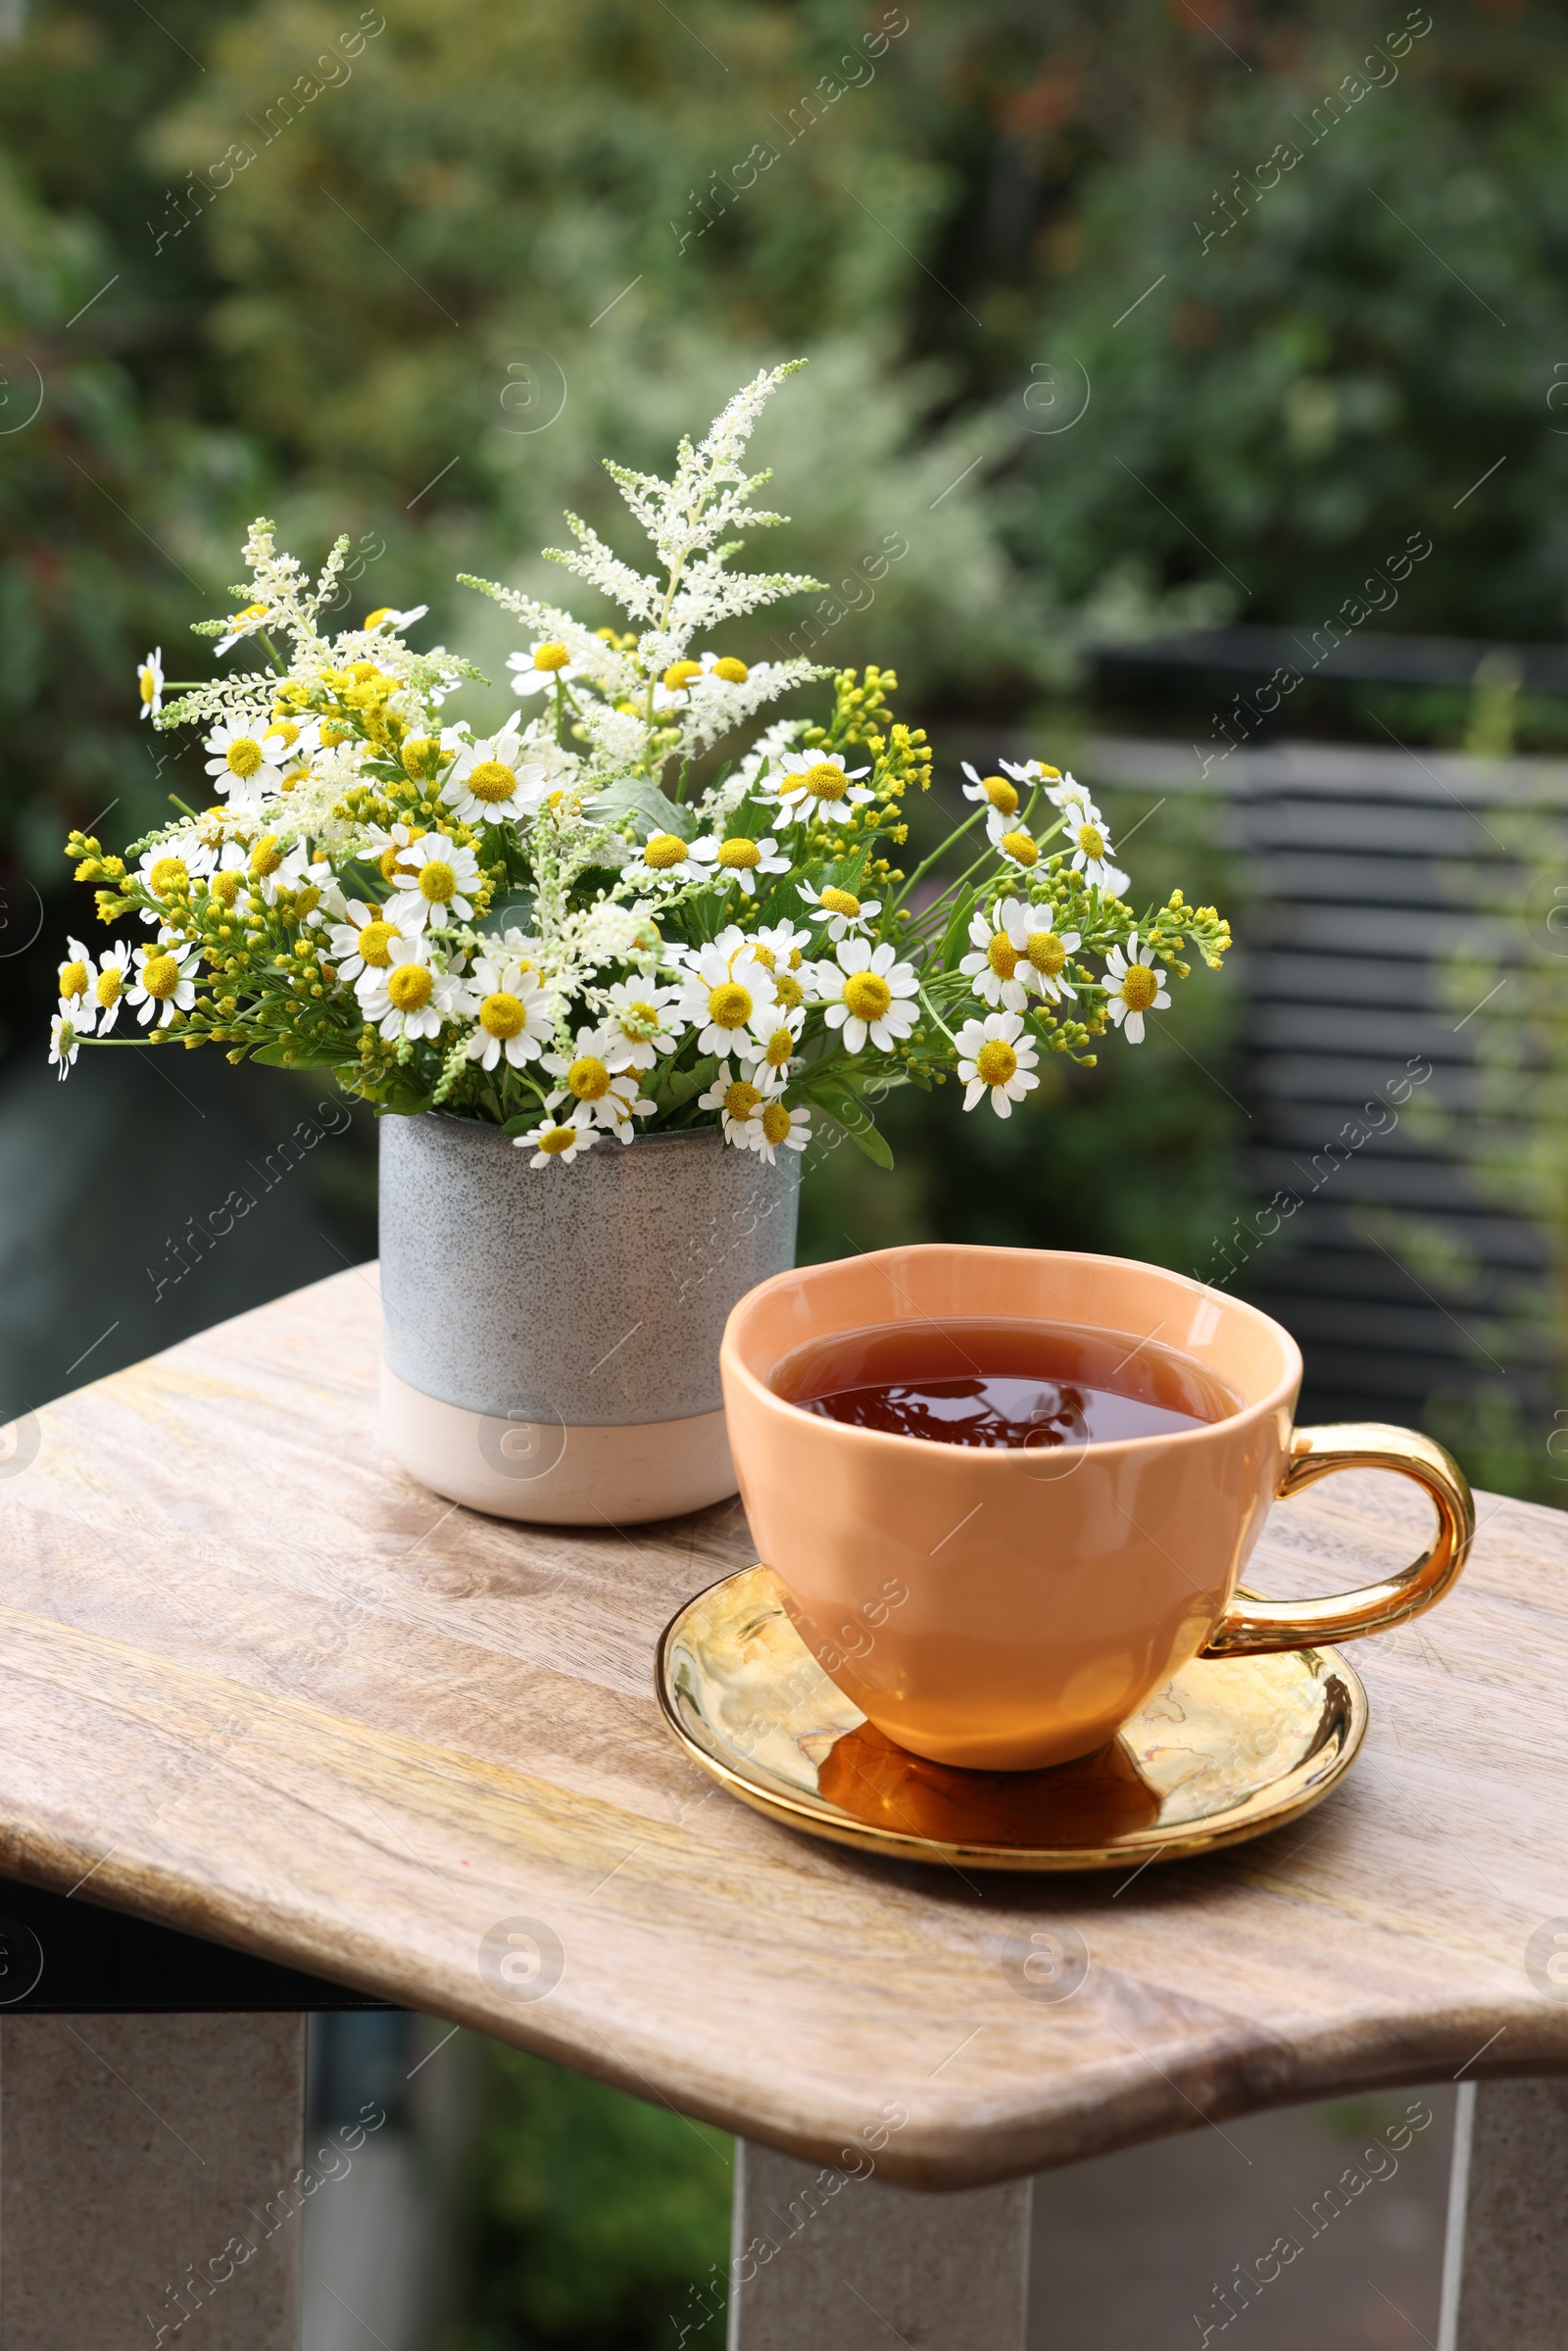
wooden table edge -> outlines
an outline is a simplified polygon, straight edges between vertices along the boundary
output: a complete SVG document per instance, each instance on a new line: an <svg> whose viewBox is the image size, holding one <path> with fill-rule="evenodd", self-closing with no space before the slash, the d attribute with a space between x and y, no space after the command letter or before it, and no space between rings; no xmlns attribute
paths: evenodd
<svg viewBox="0 0 1568 2351"><path fill-rule="evenodd" d="M1288 2051L1278 2033L1261 2027L1246 2044L1179 2060L1177 2075L1130 2048L1126 2067L1095 2070L1046 2112L992 2107L966 2124L911 2118L893 2131L874 2168L889 2182L938 2194L996 2184L1271 2109L1380 2090L1568 2074L1568 2005L1558 2014L1521 2000L1498 2027L1496 2005L1464 2011L1423 2030L1421 2019L1370 2012L1358 2021L1348 2046L1342 2025L1294 2034ZM466 1998L434 1968L391 1968L368 1950L363 1967L343 1954L326 1961L303 1922L297 1935L274 1920L270 1931L176 1870L94 1864L83 1847L46 1856L0 1826L0 1874L69 1896L91 1871L96 1903L385 1999L498 2039L801 2160L832 2168L852 2154L853 2126L814 2130L772 2111L711 2094L667 2069L658 2081L605 2042L602 2058L569 2032L552 2033L548 2001L502 2012L481 1997Z"/></svg>

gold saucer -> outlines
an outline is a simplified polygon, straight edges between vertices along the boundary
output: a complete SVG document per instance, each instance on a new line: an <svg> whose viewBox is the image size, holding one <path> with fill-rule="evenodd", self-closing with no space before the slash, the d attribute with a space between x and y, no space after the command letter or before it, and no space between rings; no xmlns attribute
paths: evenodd
<svg viewBox="0 0 1568 2351"><path fill-rule="evenodd" d="M1095 1755L1054 1769L1013 1773L970 1772L923 1760L890 1742L836 1687L800 1641L772 1572L760 1565L728 1576L683 1606L662 1636L656 1671L660 1702L670 1728L695 1762L737 1797L787 1826L894 1858L953 1861L993 1869L1058 1871L1125 1867L1210 1851L1282 1826L1320 1802L1354 1760L1370 1718L1366 1692L1356 1674L1332 1647L1191 1662L1125 1723L1114 1741Z"/></svg>

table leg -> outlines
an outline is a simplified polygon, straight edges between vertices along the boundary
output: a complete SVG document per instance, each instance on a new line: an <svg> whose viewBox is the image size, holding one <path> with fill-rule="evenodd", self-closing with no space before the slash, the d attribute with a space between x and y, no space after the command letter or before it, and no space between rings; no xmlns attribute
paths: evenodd
<svg viewBox="0 0 1568 2351"><path fill-rule="evenodd" d="M1568 2299L1568 2081L1529 2080L1460 2085L1445 2265L1439 2351L1562 2351Z"/></svg>
<svg viewBox="0 0 1568 2351"><path fill-rule="evenodd" d="M25 2015L0 2020L0 2340L9 2351L151 2351L174 2343L189 2317L204 2351L298 2351L305 2019L296 2015Z"/></svg>
<svg viewBox="0 0 1568 2351"><path fill-rule="evenodd" d="M1032 2180L950 2194L921 2193L808 2164L737 2139L728 2351L885 2351L900 2338L913 2351L1024 2351Z"/></svg>

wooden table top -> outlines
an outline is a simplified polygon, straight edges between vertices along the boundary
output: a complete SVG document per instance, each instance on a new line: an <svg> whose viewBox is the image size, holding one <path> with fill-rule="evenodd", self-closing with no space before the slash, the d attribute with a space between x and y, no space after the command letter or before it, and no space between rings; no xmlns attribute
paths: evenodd
<svg viewBox="0 0 1568 2351"><path fill-rule="evenodd" d="M373 1266L346 1273L207 1333L43 1410L38 1454L0 1485L0 1868L464 2023L807 2158L833 2162L869 2143L885 2178L940 2187L992 2180L1261 2107L1376 2084L1568 2070L1568 1992L1544 1972L1552 1920L1568 1935L1568 1518L1484 1495L1477 1551L1454 1596L1430 1618L1355 1649L1374 1706L1367 1745L1345 1785L1312 1816L1250 1846L1127 1877L994 1878L881 1862L803 1837L734 1802L686 1760L659 1720L650 1680L658 1631L684 1598L752 1556L738 1503L630 1533L520 1528L447 1506L381 1455L374 1409L379 1306ZM1425 1506L1398 1484L1357 1473L1276 1510L1249 1580L1270 1592L1345 1588L1409 1558L1425 1539ZM1015 1989L1030 1933L1069 1927L1084 1938L1090 1970L1073 1998L1052 2003ZM511 1921L544 1953L543 1975L502 1969Z"/></svg>

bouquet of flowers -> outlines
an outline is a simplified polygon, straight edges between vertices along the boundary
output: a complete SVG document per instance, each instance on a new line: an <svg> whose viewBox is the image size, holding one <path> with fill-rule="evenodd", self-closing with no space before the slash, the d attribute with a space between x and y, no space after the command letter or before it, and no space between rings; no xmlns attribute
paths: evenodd
<svg viewBox="0 0 1568 2351"><path fill-rule="evenodd" d="M358 630L323 632L349 549L340 539L314 585L264 519L251 526L243 610L195 629L260 661L167 690L158 652L139 670L142 713L160 727L202 724L214 801L116 856L77 832L67 845L106 925L135 925L97 955L71 939L50 1053L64 1077L83 1044L220 1044L231 1059L321 1069L382 1112L445 1111L496 1124L542 1166L569 1164L595 1144L716 1122L728 1144L774 1158L806 1147L815 1115L841 1123L875 1161L891 1161L870 1110L892 1085L959 1082L1003 1118L1035 1088L1043 1050L1086 1060L1110 1023L1136 1046L1189 944L1216 969L1230 937L1217 911L1183 902L1135 912L1101 813L1072 776L1034 759L963 776L974 811L909 872L892 861L906 842L906 796L929 788L932 755L923 732L894 718L891 670L830 672L803 659L748 663L710 646L718 625L820 582L731 569L740 528L782 520L750 503L769 476L745 471L747 441L785 366L760 374L731 400L698 446L682 441L672 481L609 465L660 566L638 572L570 515L571 549L547 553L620 608L630 627L598 626L494 582L465 580L515 616L528 643L509 658L516 708L500 730L478 737L447 705L479 671L442 647L416 653L407 639L424 612L373 611ZM778 698L819 679L832 688L826 716L749 723Z"/></svg>

